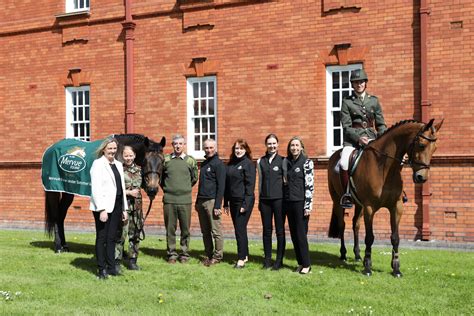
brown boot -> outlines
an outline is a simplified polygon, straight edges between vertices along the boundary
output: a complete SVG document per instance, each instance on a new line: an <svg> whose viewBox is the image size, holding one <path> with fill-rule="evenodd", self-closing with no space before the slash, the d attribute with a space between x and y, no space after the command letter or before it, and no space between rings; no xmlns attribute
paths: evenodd
<svg viewBox="0 0 474 316"><path fill-rule="evenodd" d="M353 207L353 203L349 188L349 172L341 168L340 170L341 182L345 192L342 197L341 196L340 203L341 207L345 208L345 209Z"/></svg>

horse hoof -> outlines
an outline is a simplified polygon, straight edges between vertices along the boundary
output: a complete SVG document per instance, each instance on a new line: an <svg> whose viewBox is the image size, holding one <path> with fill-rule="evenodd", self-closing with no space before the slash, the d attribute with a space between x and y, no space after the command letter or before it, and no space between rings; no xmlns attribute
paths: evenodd
<svg viewBox="0 0 474 316"><path fill-rule="evenodd" d="M372 272L370 271L364 270L363 273L365 276L370 277L372 274Z"/></svg>
<svg viewBox="0 0 474 316"><path fill-rule="evenodd" d="M343 256L342 255L339 259L342 261L346 262L347 261L347 257Z"/></svg>
<svg viewBox="0 0 474 316"><path fill-rule="evenodd" d="M363 260L360 258L355 258L355 262L360 262Z"/></svg>
<svg viewBox="0 0 474 316"><path fill-rule="evenodd" d="M401 272L393 272L392 275L396 278L401 278L403 276Z"/></svg>

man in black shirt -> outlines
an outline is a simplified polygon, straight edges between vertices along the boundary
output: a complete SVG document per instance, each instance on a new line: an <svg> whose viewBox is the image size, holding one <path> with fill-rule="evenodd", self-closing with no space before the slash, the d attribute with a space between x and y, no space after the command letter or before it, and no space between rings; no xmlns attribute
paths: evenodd
<svg viewBox="0 0 474 316"><path fill-rule="evenodd" d="M216 142L212 139L207 139L204 143L205 156L206 160L202 163L200 172L197 198L195 208L198 213L205 251L207 257L203 262L204 265L209 266L219 263L223 257L223 247L224 241L221 226L221 219L222 213L221 206L225 188L225 183L226 171L225 166L218 156L216 149Z"/></svg>

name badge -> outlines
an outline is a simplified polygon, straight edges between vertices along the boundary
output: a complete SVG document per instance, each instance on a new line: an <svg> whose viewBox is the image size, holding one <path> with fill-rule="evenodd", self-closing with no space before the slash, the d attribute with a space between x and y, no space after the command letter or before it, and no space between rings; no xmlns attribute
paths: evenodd
<svg viewBox="0 0 474 316"><path fill-rule="evenodd" d="M237 169L239 170L243 169L242 168L241 164L240 167L239 165Z"/></svg>
<svg viewBox="0 0 474 316"><path fill-rule="evenodd" d="M278 171L279 169L279 167L278 166L274 166L273 169L274 171Z"/></svg>
<svg viewBox="0 0 474 316"><path fill-rule="evenodd" d="M295 172L300 172L301 170L298 166L295 170Z"/></svg>

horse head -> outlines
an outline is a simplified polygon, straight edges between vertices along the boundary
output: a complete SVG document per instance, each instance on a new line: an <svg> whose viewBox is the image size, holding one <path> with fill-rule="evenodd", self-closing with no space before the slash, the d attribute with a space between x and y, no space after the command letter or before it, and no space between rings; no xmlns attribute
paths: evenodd
<svg viewBox="0 0 474 316"><path fill-rule="evenodd" d="M431 119L429 123L424 125L420 130L409 147L408 154L408 164L412 167L413 173L413 181L416 183L423 183L427 181L429 177L430 163L432 156L436 149L437 133L441 127L445 119L433 126L434 119Z"/></svg>
<svg viewBox="0 0 474 316"><path fill-rule="evenodd" d="M161 143L151 142L147 139L145 144L147 148L145 154L144 162L142 168L144 184L144 188L150 200L153 200L158 192L163 169L164 158L163 149L166 143L166 138L163 136L160 142Z"/></svg>

